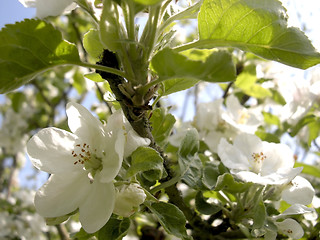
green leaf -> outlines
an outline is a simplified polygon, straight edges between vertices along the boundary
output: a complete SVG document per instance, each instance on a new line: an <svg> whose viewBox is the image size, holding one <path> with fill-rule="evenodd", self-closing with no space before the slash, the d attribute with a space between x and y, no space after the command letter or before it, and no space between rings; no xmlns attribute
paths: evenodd
<svg viewBox="0 0 320 240"><path fill-rule="evenodd" d="M289 131L290 136L293 137L297 135L300 130L300 129L304 127L304 126L316 121L316 116L314 115L307 115L305 116L298 121L298 123L293 126Z"/></svg>
<svg viewBox="0 0 320 240"><path fill-rule="evenodd" d="M184 239L189 239L191 238L187 235L185 226L186 224L186 220L184 215L179 208L172 204L163 202L157 202L159 203L146 204L147 206L150 210L157 218L160 223L167 232L179 238Z"/></svg>
<svg viewBox="0 0 320 240"><path fill-rule="evenodd" d="M243 183L235 181L232 175L228 173L226 173L224 174L219 176L217 182L216 186L214 190L217 191L223 190L228 192L231 193L239 193L244 192L254 183Z"/></svg>
<svg viewBox="0 0 320 240"><path fill-rule="evenodd" d="M178 153L180 158L187 158L196 154L199 149L199 136L198 131L194 128L190 128L186 133L186 135L185 136L181 142Z"/></svg>
<svg viewBox="0 0 320 240"><path fill-rule="evenodd" d="M216 213L220 211L221 209L221 207L220 206L208 203L202 193L202 192L199 191L196 196L195 201L195 205L197 210L201 213L207 215L211 215Z"/></svg>
<svg viewBox="0 0 320 240"><path fill-rule="evenodd" d="M94 29L91 29L90 31L85 34L83 40L83 44L85 49L93 58L98 59L101 55L104 49L100 39L99 31Z"/></svg>
<svg viewBox="0 0 320 240"><path fill-rule="evenodd" d="M130 220L129 218L125 218L122 220L121 220L111 217L104 227L99 230L98 235L98 239L101 240L119 240L123 238L127 233L129 229L130 225Z"/></svg>
<svg viewBox="0 0 320 240"><path fill-rule="evenodd" d="M208 162L204 168L203 175L202 183L209 189L212 190L215 186L217 182L218 177L220 174L218 167L212 164L208 164Z"/></svg>
<svg viewBox="0 0 320 240"><path fill-rule="evenodd" d="M140 4L147 5L153 5L161 2L164 0L133 0L136 2Z"/></svg>
<svg viewBox="0 0 320 240"><path fill-rule="evenodd" d="M73 76L73 82L72 84L73 86L77 91L80 95L84 93L87 89L86 88L85 80L83 75L80 71L76 71L74 75Z"/></svg>
<svg viewBox="0 0 320 240"><path fill-rule="evenodd" d="M90 234L86 232L85 231L82 227L80 230L80 231L74 234L75 233L70 234L71 239L76 240L92 240L97 238L94 238L94 234Z"/></svg>
<svg viewBox="0 0 320 240"><path fill-rule="evenodd" d="M288 28L285 9L278 0L204 0L198 16L198 23L200 39L196 46L210 47L229 46L238 48L244 51L251 52L261 57L268 59L277 61L295 67L305 69L320 63L320 56L304 33L298 29L292 27Z"/></svg>
<svg viewBox="0 0 320 240"><path fill-rule="evenodd" d="M151 115L150 121L152 125L152 134L157 144L161 146L163 146L167 143L167 139L170 135L175 122L176 122L175 118L172 114L168 114L166 113L166 109L162 108L156 108L152 113L152 117Z"/></svg>
<svg viewBox="0 0 320 240"><path fill-rule="evenodd" d="M279 137L274 134L270 133L267 132L261 129L259 129L255 132L255 136L256 135L263 141L278 143L280 143L280 141Z"/></svg>
<svg viewBox="0 0 320 240"><path fill-rule="evenodd" d="M157 151L151 148L147 147L140 147L134 151L131 156L131 165L129 169L127 171L127 177L130 177L134 175L139 172L143 172L148 174L144 174L145 179L146 178L150 181L157 180L161 178L163 173L163 159Z"/></svg>
<svg viewBox="0 0 320 240"><path fill-rule="evenodd" d="M25 84L39 74L57 66L80 63L79 55L76 46L62 39L61 33L50 24L40 20L31 19L27 19L22 22L8 25L0 31L0 93L11 91Z"/></svg>
<svg viewBox="0 0 320 240"><path fill-rule="evenodd" d="M266 220L266 209L262 199L261 199L255 207L253 215L253 229L258 229L263 227Z"/></svg>
<svg viewBox="0 0 320 240"><path fill-rule="evenodd" d="M20 109L22 105L26 100L26 97L24 93L22 92L17 92L10 94L10 98L12 103L12 107L15 112L19 112Z"/></svg>
<svg viewBox="0 0 320 240"><path fill-rule="evenodd" d="M117 52L121 47L120 39L124 39L122 37L122 29L119 24L119 20L120 20L116 2L111 0L104 0L103 3L103 10L101 15L100 24L100 38L104 48L105 48L113 52Z"/></svg>
<svg viewBox="0 0 320 240"><path fill-rule="evenodd" d="M317 166L315 166L299 162L295 162L294 168L295 167L303 167L302 173L310 175L315 177L320 178L320 168Z"/></svg>
<svg viewBox="0 0 320 240"><path fill-rule="evenodd" d="M264 116L264 120L267 124L274 125L278 126L279 127L281 123L279 118L277 116L267 112L262 112L263 116Z"/></svg>
<svg viewBox="0 0 320 240"><path fill-rule="evenodd" d="M318 136L319 138L320 130L320 119L318 118L317 117L316 121L312 122L308 124L309 132L308 142L308 146L311 146L311 142L317 138Z"/></svg>
<svg viewBox="0 0 320 240"><path fill-rule="evenodd" d="M153 70L157 72L159 78L164 80L164 90L163 95L167 95L179 91L186 89L196 84L200 80L211 82L223 82L234 81L236 76L236 70L230 53L223 51L213 51L203 60L193 60L191 55L199 54L199 50L195 50L195 53L189 52L186 57L184 54L174 52L172 49L166 48L157 53L152 59L151 63Z"/></svg>
<svg viewBox="0 0 320 240"><path fill-rule="evenodd" d="M105 81L101 76L100 74L96 73L87 73L89 74L85 74L84 77L88 78L88 79L93 81L96 82L105 82ZM109 90L110 89L106 90L109 91Z"/></svg>

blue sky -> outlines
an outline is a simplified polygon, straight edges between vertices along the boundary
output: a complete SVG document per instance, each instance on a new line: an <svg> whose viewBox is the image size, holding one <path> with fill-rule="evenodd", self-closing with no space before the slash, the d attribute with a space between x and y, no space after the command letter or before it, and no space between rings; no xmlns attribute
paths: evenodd
<svg viewBox="0 0 320 240"><path fill-rule="evenodd" d="M0 28L4 27L5 24L12 23L23 20L25 18L32 18L35 14L35 9L33 8L26 8L17 0L1 0L0 15Z"/></svg>

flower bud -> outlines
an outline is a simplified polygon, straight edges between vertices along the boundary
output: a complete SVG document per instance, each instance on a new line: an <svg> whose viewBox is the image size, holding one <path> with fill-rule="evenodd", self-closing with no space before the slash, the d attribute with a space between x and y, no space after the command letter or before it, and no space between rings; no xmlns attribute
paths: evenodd
<svg viewBox="0 0 320 240"><path fill-rule="evenodd" d="M139 205L143 203L146 197L146 195L143 189L137 184L132 184L128 185L124 185L118 188L117 189L116 199L114 208L113 213L124 217L128 217L134 213L135 209L139 207Z"/></svg>

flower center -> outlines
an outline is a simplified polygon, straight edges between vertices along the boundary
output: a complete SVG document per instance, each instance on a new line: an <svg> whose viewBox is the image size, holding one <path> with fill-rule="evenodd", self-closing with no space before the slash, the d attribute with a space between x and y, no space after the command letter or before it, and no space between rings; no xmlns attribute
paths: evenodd
<svg viewBox="0 0 320 240"><path fill-rule="evenodd" d="M247 112L243 111L240 111L239 113L239 117L237 121L238 124L246 124L250 116Z"/></svg>
<svg viewBox="0 0 320 240"><path fill-rule="evenodd" d="M261 166L263 162L266 158L266 157L263 152L259 152L261 153L254 153L252 154L253 160L253 172L258 173L260 172Z"/></svg>
<svg viewBox="0 0 320 240"><path fill-rule="evenodd" d="M95 149L90 149L90 146L86 143L82 143L84 144L76 144L74 149L71 154L76 159L74 163L74 165L81 164L83 165L85 170L89 171L93 178L97 171L102 169L102 158L97 156L97 150Z"/></svg>

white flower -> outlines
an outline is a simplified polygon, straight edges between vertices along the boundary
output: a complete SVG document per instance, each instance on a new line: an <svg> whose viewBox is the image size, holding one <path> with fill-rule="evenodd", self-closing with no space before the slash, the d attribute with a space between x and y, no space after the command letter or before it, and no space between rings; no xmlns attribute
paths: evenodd
<svg viewBox="0 0 320 240"><path fill-rule="evenodd" d="M126 128L123 114L119 111L109 117L106 127L99 120L92 116L90 112L80 105L75 103L69 103L66 110L68 118L68 124L72 133L59 129L53 127L44 129L38 132L27 144L27 151L34 166L39 169L47 172L51 174L49 179L38 191L35 197L35 207L39 214L45 217L57 217L65 215L79 209L80 217L80 221L85 231L92 233L100 229L108 220L112 213L115 202L115 190L113 182L120 169L124 155L126 142ZM139 142L139 144L149 145L149 140L144 139ZM130 150L135 150L131 146Z"/></svg>
<svg viewBox="0 0 320 240"><path fill-rule="evenodd" d="M287 203L292 204L300 204L307 205L311 203L315 194L314 188L312 186L308 180L300 176L296 176L290 183L288 183L282 191L282 199L286 201Z"/></svg>
<svg viewBox="0 0 320 240"><path fill-rule="evenodd" d="M117 188L116 201L113 212L114 213L120 216L127 217L128 217L134 213L135 209L139 207L139 205L143 203L146 197L146 195L143 189L137 184L131 184L127 186L125 186L125 185L118 189Z"/></svg>
<svg viewBox="0 0 320 240"><path fill-rule="evenodd" d="M252 182L265 185L269 184L280 185L290 182L295 176L301 172L302 168L293 168L294 162L293 154L287 145L271 143L263 141L257 136L243 133L237 136L234 140L232 145L222 138L218 146L218 154L224 165L230 169L232 173L245 182Z"/></svg>
<svg viewBox="0 0 320 240"><path fill-rule="evenodd" d="M29 7L36 8L36 16L40 18L44 18L50 16L57 16L61 14L65 11L69 11L75 8L77 4L73 3L73 0L72 0L19 0L25 7Z"/></svg>
<svg viewBox="0 0 320 240"><path fill-rule="evenodd" d="M275 222L276 226L277 224L278 230L279 232L284 234L292 238L293 239L299 239L303 237L304 233L304 231L300 224L296 221L294 219L288 218L281 222Z"/></svg>

